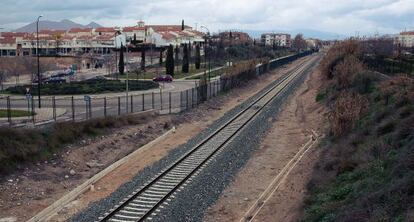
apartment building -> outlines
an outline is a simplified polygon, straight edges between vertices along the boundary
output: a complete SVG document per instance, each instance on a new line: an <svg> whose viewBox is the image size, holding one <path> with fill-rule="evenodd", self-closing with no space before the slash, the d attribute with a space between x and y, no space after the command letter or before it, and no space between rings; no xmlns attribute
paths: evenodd
<svg viewBox="0 0 414 222"><path fill-rule="evenodd" d="M398 35L396 37L396 42L401 45L400 46L408 48L410 48L414 47L414 31L405 31L407 32L402 32Z"/></svg>
<svg viewBox="0 0 414 222"><path fill-rule="evenodd" d="M261 35L261 43L267 46L273 46L286 47L290 48L291 46L291 36L290 34L278 33L265 33Z"/></svg>
<svg viewBox="0 0 414 222"><path fill-rule="evenodd" d="M157 47L165 47L171 44L176 45L187 43L200 43L204 42L204 33L199 32L194 30L190 27L185 25L183 30L181 25L145 25L144 21L139 21L136 26L125 27L121 28L113 27L105 27L93 29L91 28L73 28L69 30L41 30L39 33L39 47L37 45L37 33L23 33L9 32L1 33L0 38L0 56L27 56L39 54L42 55L57 55L94 54L107 54L114 50L116 47L120 47L119 38L122 38L125 44L131 44L135 39L136 43L149 44L153 44ZM37 52L37 48L39 48L39 52Z"/></svg>
<svg viewBox="0 0 414 222"><path fill-rule="evenodd" d="M251 37L250 37L248 33L236 31L227 31L223 32L220 32L218 36L219 39L225 44L240 44L253 43L253 41Z"/></svg>

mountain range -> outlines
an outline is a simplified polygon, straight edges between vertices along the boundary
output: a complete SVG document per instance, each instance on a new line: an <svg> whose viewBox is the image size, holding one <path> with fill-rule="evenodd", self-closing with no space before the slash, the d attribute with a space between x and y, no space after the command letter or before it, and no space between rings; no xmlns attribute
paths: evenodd
<svg viewBox="0 0 414 222"><path fill-rule="evenodd" d="M40 20L39 25L39 30L68 30L72 28L94 28L103 27L97 23L93 22L90 23L86 25L79 24L67 19L63 19L65 20L58 21ZM34 22L29 24L15 30L13 31L18 32L36 32L36 22Z"/></svg>

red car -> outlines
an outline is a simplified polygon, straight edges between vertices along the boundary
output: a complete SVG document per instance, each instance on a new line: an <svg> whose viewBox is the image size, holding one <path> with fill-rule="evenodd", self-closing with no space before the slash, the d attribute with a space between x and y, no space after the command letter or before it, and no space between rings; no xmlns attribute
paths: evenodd
<svg viewBox="0 0 414 222"><path fill-rule="evenodd" d="M173 81L173 77L170 75L163 75L153 78L153 81L156 82L171 82Z"/></svg>

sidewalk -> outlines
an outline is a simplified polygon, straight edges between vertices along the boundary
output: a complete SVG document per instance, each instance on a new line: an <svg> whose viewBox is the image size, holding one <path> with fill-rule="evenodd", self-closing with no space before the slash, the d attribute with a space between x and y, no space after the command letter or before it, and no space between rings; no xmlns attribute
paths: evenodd
<svg viewBox="0 0 414 222"><path fill-rule="evenodd" d="M197 73L183 78L177 79L180 80L188 80L190 78L198 76L204 75L204 71L199 73ZM211 73L212 72L223 69L224 68L226 67L224 66L220 67L216 67L218 68L211 69Z"/></svg>

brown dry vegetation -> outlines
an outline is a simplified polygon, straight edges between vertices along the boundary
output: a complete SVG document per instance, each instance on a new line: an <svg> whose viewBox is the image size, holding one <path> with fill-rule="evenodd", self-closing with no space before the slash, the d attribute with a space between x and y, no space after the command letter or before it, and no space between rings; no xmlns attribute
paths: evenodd
<svg viewBox="0 0 414 222"><path fill-rule="evenodd" d="M330 130L326 139L321 145L323 150L312 179L307 186L310 193L306 203L306 213L302 221L414 221L414 87L414 79L406 75L401 75L389 77L366 69L360 61L361 57L360 50L357 42L350 40L336 45L329 50L320 67L325 77L325 85L318 95L317 100L323 102L329 108Z"/></svg>
<svg viewBox="0 0 414 222"><path fill-rule="evenodd" d="M124 117L115 117L101 118L90 120L83 122L71 122L57 123L49 127L29 129L19 128L0 128L0 175L13 172L18 163L21 164L27 162L37 161L47 159L55 152L62 148L67 144L73 143L83 138L100 135L106 133L111 129L113 129L128 125L137 124L149 117L122 116Z"/></svg>

